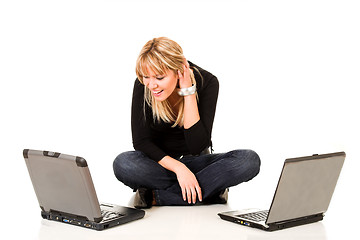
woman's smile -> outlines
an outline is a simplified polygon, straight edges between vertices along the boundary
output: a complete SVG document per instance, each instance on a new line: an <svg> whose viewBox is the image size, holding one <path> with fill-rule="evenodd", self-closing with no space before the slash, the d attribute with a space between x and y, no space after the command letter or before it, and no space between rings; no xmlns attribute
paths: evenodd
<svg viewBox="0 0 360 240"><path fill-rule="evenodd" d="M164 90L157 90L159 91L153 90L152 92L154 96L155 97L159 97L162 93Z"/></svg>

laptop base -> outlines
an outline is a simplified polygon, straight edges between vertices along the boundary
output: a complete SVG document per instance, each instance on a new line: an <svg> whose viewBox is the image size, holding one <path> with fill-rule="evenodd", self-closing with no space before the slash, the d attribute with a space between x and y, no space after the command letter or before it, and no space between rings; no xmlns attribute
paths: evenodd
<svg viewBox="0 0 360 240"><path fill-rule="evenodd" d="M268 230L268 228L260 224L255 223L244 220L239 219L234 216L229 215L229 212L224 212L226 213L218 213L221 219L228 221L245 226L249 227L256 228L264 230Z"/></svg>
<svg viewBox="0 0 360 240"><path fill-rule="evenodd" d="M318 214L314 215L302 218L292 220L292 221L276 223L268 224L269 228L266 230L271 231L279 230L283 229L298 226L308 224L323 220L323 214Z"/></svg>
<svg viewBox="0 0 360 240"><path fill-rule="evenodd" d="M224 213L219 213L220 218L224 220L232 222L245 226L249 227L256 228L267 231L273 231L280 230L297 226L313 223L323 220L323 214L318 214L305 217L291 220L292 221L287 221L275 223L270 223L266 225L259 224L255 222L244 220L246 219L241 219L233 215L231 215L231 212L226 212Z"/></svg>
<svg viewBox="0 0 360 240"><path fill-rule="evenodd" d="M91 221L84 217L76 216L68 214L55 211L46 212L42 210L41 215L44 220L45 219L69 224L86 228L97 230L99 231L130 222L136 220L143 218L145 214L145 211L137 209L125 207L120 207L119 205L119 209L122 216L117 217L100 221L100 222Z"/></svg>

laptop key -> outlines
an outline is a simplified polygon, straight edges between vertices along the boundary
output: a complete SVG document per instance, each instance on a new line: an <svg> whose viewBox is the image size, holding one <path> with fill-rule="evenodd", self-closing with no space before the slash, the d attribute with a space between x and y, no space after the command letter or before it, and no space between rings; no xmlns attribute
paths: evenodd
<svg viewBox="0 0 360 240"><path fill-rule="evenodd" d="M108 219L116 217L123 216L122 214L114 212L102 210L101 212L104 219Z"/></svg>
<svg viewBox="0 0 360 240"><path fill-rule="evenodd" d="M253 221L259 222L261 221L265 221L267 217L268 213L268 210L264 210L266 211L261 211L250 213L238 215L236 216L238 217Z"/></svg>

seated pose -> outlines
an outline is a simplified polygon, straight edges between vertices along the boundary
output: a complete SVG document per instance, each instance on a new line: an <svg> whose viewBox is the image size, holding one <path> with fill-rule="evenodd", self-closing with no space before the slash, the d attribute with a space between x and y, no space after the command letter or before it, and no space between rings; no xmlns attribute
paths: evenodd
<svg viewBox="0 0 360 240"><path fill-rule="evenodd" d="M131 122L134 151L125 152L118 155L113 164L114 172L117 179L136 191L134 202L134 206L138 208L148 208L154 205L191 205L200 202L209 204L216 203L226 203L228 188L250 180L258 174L260 167L260 158L253 150L237 150L218 154L212 153L212 145L211 136L217 101L219 86L218 79L207 71L186 60L181 47L175 41L162 37L148 41L142 49L136 63L136 72L137 78L134 84L132 102Z"/></svg>

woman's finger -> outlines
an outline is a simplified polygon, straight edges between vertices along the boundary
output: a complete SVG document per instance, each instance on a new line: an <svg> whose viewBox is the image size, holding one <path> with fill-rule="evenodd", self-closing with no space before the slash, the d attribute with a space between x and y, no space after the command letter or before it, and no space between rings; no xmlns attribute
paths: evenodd
<svg viewBox="0 0 360 240"><path fill-rule="evenodd" d="M186 201L186 191L184 187L181 187L182 192L183 200Z"/></svg>
<svg viewBox="0 0 360 240"><path fill-rule="evenodd" d="M192 203L195 204L196 202L197 195L197 191L196 188L192 188Z"/></svg>
<svg viewBox="0 0 360 240"><path fill-rule="evenodd" d="M189 204L191 204L192 194L192 190L189 188L186 189L187 195L187 199Z"/></svg>
<svg viewBox="0 0 360 240"><path fill-rule="evenodd" d="M202 194L200 186L196 186L196 188L194 189L196 189L199 201L202 202Z"/></svg>
<svg viewBox="0 0 360 240"><path fill-rule="evenodd" d="M185 57L184 60L184 64L188 69L190 65L189 64L187 60L186 59Z"/></svg>

